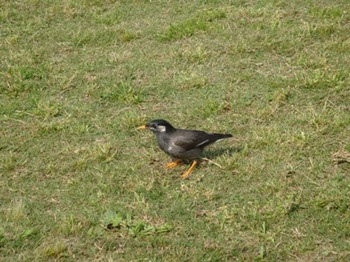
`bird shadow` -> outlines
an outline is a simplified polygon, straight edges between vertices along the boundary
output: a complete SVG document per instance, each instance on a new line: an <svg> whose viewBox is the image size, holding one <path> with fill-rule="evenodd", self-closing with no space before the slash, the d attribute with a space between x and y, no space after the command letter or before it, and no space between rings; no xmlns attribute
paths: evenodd
<svg viewBox="0 0 350 262"><path fill-rule="evenodd" d="M229 157L233 155L234 154L241 152L243 149L243 147L225 147L227 148L223 148L211 150L207 150L203 152L202 151L201 157L199 160L199 165L204 161L214 159L222 155L226 155ZM187 160L182 160L182 164L186 164L187 165L192 163L192 160L189 160L185 159ZM171 159L174 161L177 159Z"/></svg>
<svg viewBox="0 0 350 262"><path fill-rule="evenodd" d="M199 160L200 164L203 160L207 159L212 160L210 159L214 159L222 155L232 156L234 154L239 152L243 150L243 147L226 147L228 148L223 148L211 150L207 150L203 152L202 151L200 162ZM183 160L182 163L187 164L191 164L192 162L192 160Z"/></svg>
<svg viewBox="0 0 350 262"><path fill-rule="evenodd" d="M228 147L226 148L221 148L212 150L208 150L202 153L202 157L204 157L210 159L214 159L222 155L226 155L230 157L231 156L236 153L238 153L243 150L243 147Z"/></svg>

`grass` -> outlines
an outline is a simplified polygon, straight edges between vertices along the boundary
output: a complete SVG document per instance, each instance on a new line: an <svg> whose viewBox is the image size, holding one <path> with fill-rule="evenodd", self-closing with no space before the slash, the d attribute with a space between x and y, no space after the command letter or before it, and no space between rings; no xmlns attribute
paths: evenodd
<svg viewBox="0 0 350 262"><path fill-rule="evenodd" d="M1 34L0 129L0 255L2 261L29 261L33 260L88 261L214 261L250 260L348 261L350 256L350 177L350 128L349 52L350 18L348 1L188 1L41 1L27 0L23 1L2 1L0 11ZM170 159L158 149L150 132L139 132L134 128L154 118L165 118L178 127L232 133L234 138L210 147L206 154L223 168L204 162L186 180L181 180L178 175L188 167L182 166L168 172L163 165Z"/></svg>

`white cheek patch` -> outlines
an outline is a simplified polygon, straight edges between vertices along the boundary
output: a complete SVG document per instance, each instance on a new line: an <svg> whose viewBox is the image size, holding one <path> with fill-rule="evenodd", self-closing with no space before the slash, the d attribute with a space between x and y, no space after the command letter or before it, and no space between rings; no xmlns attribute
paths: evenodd
<svg viewBox="0 0 350 262"><path fill-rule="evenodd" d="M166 131L166 127L164 126L159 125L157 128L158 131L161 132L165 132Z"/></svg>

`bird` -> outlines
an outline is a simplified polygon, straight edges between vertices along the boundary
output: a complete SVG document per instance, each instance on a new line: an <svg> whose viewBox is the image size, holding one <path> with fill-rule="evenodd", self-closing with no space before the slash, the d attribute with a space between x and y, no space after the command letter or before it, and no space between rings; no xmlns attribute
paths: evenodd
<svg viewBox="0 0 350 262"><path fill-rule="evenodd" d="M174 127L167 121L163 119L155 119L137 128L139 130L147 129L151 131L155 134L158 145L162 150L172 158L172 161L166 164L166 168L171 168L175 167L185 160L189 160L192 161L189 169L179 177L184 179L188 177L194 168L201 159L201 153L206 146L223 139L232 137L232 134L208 133L204 131L195 130L179 129Z"/></svg>

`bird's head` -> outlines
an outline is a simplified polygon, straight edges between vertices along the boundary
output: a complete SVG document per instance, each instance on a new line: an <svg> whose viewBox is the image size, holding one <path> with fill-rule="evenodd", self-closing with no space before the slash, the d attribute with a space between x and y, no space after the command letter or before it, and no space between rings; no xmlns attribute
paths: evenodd
<svg viewBox="0 0 350 262"><path fill-rule="evenodd" d="M165 120L161 119L156 119L158 120L153 120L145 125L138 127L137 129L141 130L144 129L148 129L154 133L162 133L171 131L175 129L170 123Z"/></svg>

